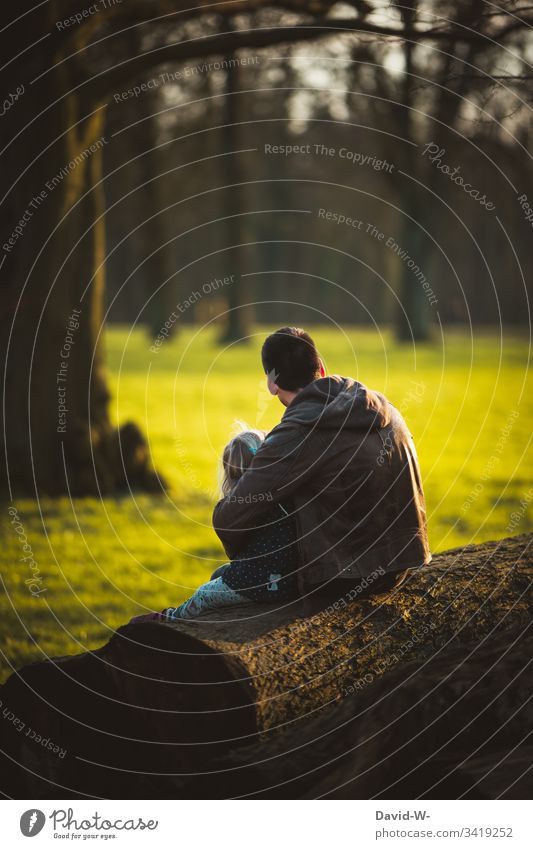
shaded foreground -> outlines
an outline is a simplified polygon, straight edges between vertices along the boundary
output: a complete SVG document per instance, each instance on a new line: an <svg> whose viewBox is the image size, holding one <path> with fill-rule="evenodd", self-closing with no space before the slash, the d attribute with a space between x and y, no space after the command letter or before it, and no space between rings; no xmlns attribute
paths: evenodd
<svg viewBox="0 0 533 849"><path fill-rule="evenodd" d="M33 664L14 674L0 690L1 710L2 792L14 798L94 797L103 798L224 798L238 796L313 798L324 795L340 798L529 798L533 790L532 616L533 534L441 553L427 569L414 571L399 589L387 598L340 601L308 619L295 609L244 608L218 615L218 622L201 621L176 625L149 623L123 626L104 648L80 655Z"/></svg>

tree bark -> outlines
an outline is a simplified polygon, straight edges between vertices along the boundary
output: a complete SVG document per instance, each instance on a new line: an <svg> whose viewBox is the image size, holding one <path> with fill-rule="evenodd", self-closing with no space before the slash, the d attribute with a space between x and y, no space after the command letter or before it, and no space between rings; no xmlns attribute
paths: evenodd
<svg viewBox="0 0 533 849"><path fill-rule="evenodd" d="M312 797L324 792L356 798L377 795L406 798L428 792L438 798L454 798L463 792L497 794L517 780L507 794L526 792L527 778L519 778L526 754L521 738L531 727L531 630L532 534L438 554L429 567L413 571L402 585L385 598L344 599L311 617L302 618L296 610L248 606L188 623L169 625L150 622L123 626L104 648L82 655L34 664L13 675L0 692L6 711L69 751L63 760L25 739L9 720L0 725L0 746L15 763L2 790L12 796L46 798L68 793L138 798L161 797L224 798L237 795ZM27 774L30 765L39 778Z"/></svg>

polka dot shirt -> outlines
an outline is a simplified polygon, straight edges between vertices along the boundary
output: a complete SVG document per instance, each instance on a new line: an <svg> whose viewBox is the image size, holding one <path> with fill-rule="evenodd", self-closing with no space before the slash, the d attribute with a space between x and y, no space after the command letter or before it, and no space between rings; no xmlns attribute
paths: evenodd
<svg viewBox="0 0 533 849"><path fill-rule="evenodd" d="M300 564L297 540L297 530L294 516L288 515L292 510L292 505L284 504L276 504L261 520L262 527L257 530L247 543L240 556L227 565L221 575L223 582L232 589L259 603L278 603L290 600L298 596L296 576Z"/></svg>

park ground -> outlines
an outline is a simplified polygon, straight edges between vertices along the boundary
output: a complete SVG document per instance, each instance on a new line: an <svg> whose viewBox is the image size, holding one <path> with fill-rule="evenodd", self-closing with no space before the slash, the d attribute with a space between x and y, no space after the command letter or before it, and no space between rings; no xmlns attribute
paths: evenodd
<svg viewBox="0 0 533 849"><path fill-rule="evenodd" d="M219 347L216 328L188 328L153 351L143 329L108 328L105 341L114 421L122 423L133 418L147 433L154 464L171 484L167 493L156 497L136 492L115 498L16 500L15 506L39 569L42 593L33 597L25 581L31 576L6 510L0 519L3 592L0 626L1 679L27 661L82 651L103 644L118 626L136 614L179 603L224 560L222 549L210 526L211 513L218 496L218 468L221 451L236 418L267 430L278 422L283 408L267 393L258 353L267 328L256 328L249 345ZM353 327L336 330L317 329L313 333L330 373L348 374L383 392L402 411L415 438L424 479L431 547L434 552L533 530L533 506L531 429L533 393L527 374L530 340L523 334L509 330L449 330L427 343L414 346L396 344L391 334Z"/></svg>

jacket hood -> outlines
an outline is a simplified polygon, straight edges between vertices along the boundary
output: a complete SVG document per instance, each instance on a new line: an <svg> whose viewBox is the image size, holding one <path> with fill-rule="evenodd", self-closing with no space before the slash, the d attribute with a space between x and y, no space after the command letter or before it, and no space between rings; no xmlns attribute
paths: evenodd
<svg viewBox="0 0 533 849"><path fill-rule="evenodd" d="M306 426L337 430L341 428L367 431L371 429L379 429L390 423L392 411L391 405L381 393L370 390L362 384L352 379L334 375L315 380L298 393L283 415L282 421Z"/></svg>

